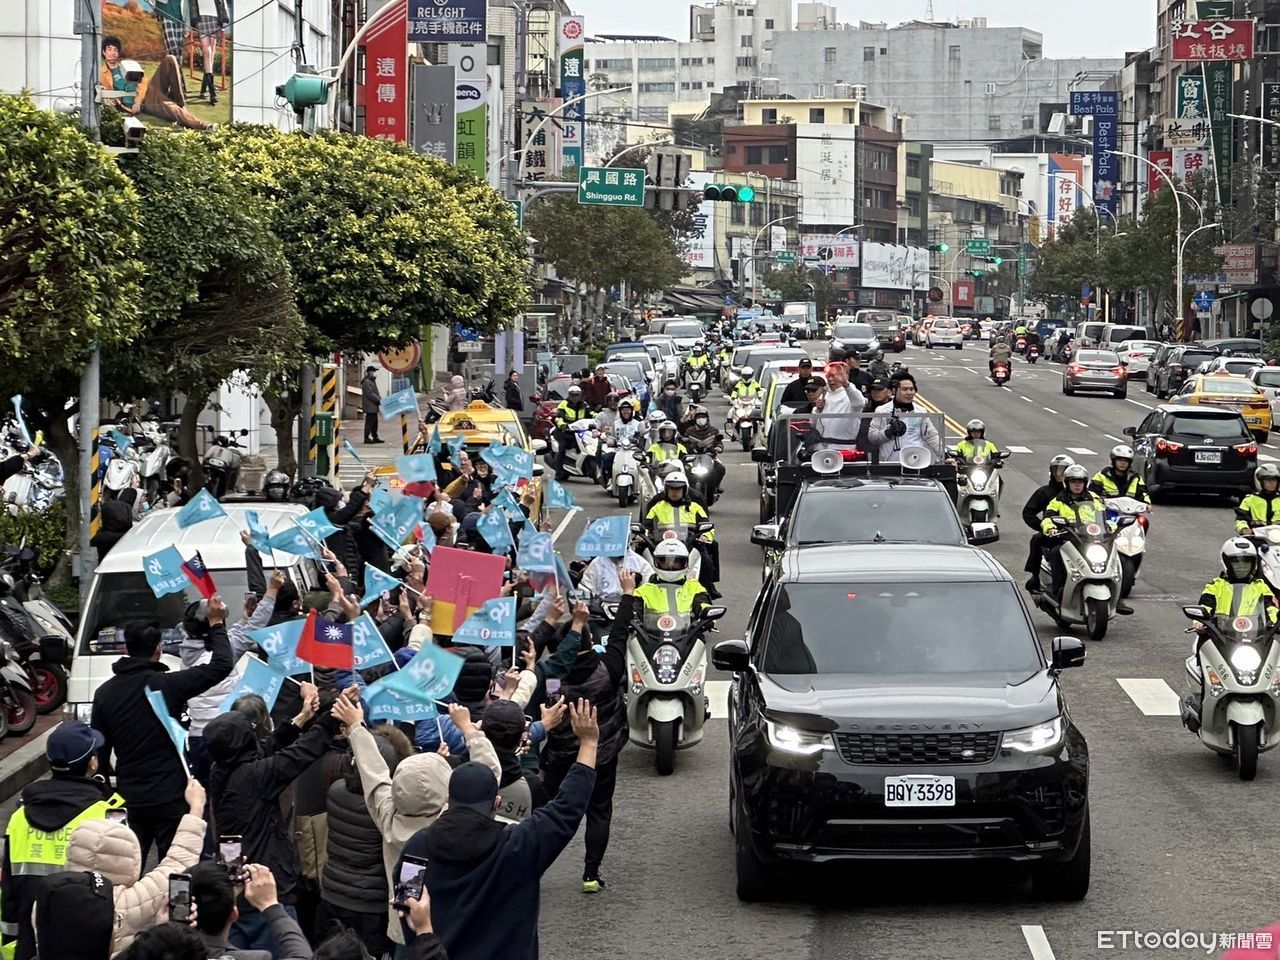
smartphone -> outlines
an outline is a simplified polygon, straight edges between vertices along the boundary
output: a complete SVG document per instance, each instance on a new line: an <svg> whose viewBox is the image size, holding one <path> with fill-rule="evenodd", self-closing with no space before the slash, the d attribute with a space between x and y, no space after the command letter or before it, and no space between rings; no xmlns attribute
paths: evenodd
<svg viewBox="0 0 1280 960"><path fill-rule="evenodd" d="M127 823L127 810L124 808L110 809L106 813L105 818L111 821L121 823Z"/></svg>
<svg viewBox="0 0 1280 960"><path fill-rule="evenodd" d="M245 862L242 852L242 836L224 836L219 838L218 845L218 853L219 859L226 868L228 878L234 885L244 882L244 870Z"/></svg>
<svg viewBox="0 0 1280 960"><path fill-rule="evenodd" d="M191 878L189 874L170 874L168 890L168 909L170 922L187 923L191 920Z"/></svg>
<svg viewBox="0 0 1280 960"><path fill-rule="evenodd" d="M561 680L554 678L548 678L545 685L546 689L546 701L548 705L555 703L559 696L561 685Z"/></svg>
<svg viewBox="0 0 1280 960"><path fill-rule="evenodd" d="M394 893L393 904L396 908L407 909L407 899L421 900L425 885L425 873L428 860L407 855L403 857Z"/></svg>

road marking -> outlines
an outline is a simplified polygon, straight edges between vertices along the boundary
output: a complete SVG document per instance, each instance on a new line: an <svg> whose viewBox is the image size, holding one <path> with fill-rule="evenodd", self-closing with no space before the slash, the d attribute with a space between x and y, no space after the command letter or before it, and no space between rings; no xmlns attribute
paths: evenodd
<svg viewBox="0 0 1280 960"><path fill-rule="evenodd" d="M1041 408L1050 414L1057 415L1058 411L1055 410L1046 406Z"/></svg>
<svg viewBox="0 0 1280 960"><path fill-rule="evenodd" d="M577 510L569 510L556 528L553 533L552 539L553 543L557 541L559 537L564 531L577 512Z"/></svg>
<svg viewBox="0 0 1280 960"><path fill-rule="evenodd" d="M1022 399L1026 402L1030 403L1034 403L1035 401L1031 398L1024 395L1020 398Z"/></svg>
<svg viewBox="0 0 1280 960"><path fill-rule="evenodd" d="M1118 678L1117 682L1142 713L1147 716L1180 716L1180 698L1164 679L1134 679Z"/></svg>
<svg viewBox="0 0 1280 960"><path fill-rule="evenodd" d="M1264 462L1280 462L1280 458L1264 454L1258 454L1257 457L1258 460Z"/></svg>
<svg viewBox="0 0 1280 960"><path fill-rule="evenodd" d="M1104 434L1107 438L1112 440L1119 444L1124 444L1128 442L1124 439L1110 434Z"/></svg>
<svg viewBox="0 0 1280 960"><path fill-rule="evenodd" d="M1004 390L1004 391L1012 393L1012 389L1004 385L1001 385L1000 389Z"/></svg>
<svg viewBox="0 0 1280 960"><path fill-rule="evenodd" d="M1039 925L1022 925L1021 930L1030 952L1032 960L1056 960L1055 956L1045 934L1043 927Z"/></svg>
<svg viewBox="0 0 1280 960"><path fill-rule="evenodd" d="M1156 408L1149 405L1133 399L1129 398L1125 398L1127 402L1141 407L1145 409L1151 410Z"/></svg>
<svg viewBox="0 0 1280 960"><path fill-rule="evenodd" d="M1274 445L1269 443L1264 443L1261 445L1269 449L1276 449L1278 448Z"/></svg>
<svg viewBox="0 0 1280 960"><path fill-rule="evenodd" d="M1092 429L1090 425L1079 420L1075 419L1070 419L1072 423L1087 429Z"/></svg>
<svg viewBox="0 0 1280 960"><path fill-rule="evenodd" d="M705 692L709 702L709 708L711 715L711 719L726 719L728 715L728 708L727 701L729 691L732 681L722 680L708 680L705 685Z"/></svg>
<svg viewBox="0 0 1280 960"><path fill-rule="evenodd" d="M1030 454L1033 452L1030 448L1023 446L1010 446L1006 448L1012 453L1019 454Z"/></svg>
<svg viewBox="0 0 1280 960"><path fill-rule="evenodd" d="M1096 452L1088 448L1078 447L1067 447L1066 451L1082 456L1097 456Z"/></svg>

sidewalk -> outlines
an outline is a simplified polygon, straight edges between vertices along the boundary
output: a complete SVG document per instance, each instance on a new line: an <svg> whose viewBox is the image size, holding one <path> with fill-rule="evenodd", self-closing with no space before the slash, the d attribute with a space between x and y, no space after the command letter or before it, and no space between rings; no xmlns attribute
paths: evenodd
<svg viewBox="0 0 1280 960"><path fill-rule="evenodd" d="M8 736L0 741L0 801L8 799L19 793L28 784L43 777L49 770L45 752L45 745L49 731L63 719L64 715L61 709L47 715L39 716L32 730L22 737ZM0 813L0 830L7 820L8 808L4 808Z"/></svg>
<svg viewBox="0 0 1280 960"><path fill-rule="evenodd" d="M403 454L398 420L380 422L380 437L387 442L380 444L364 444L362 435L363 423L358 420L350 420L343 423L339 432L339 477L342 487L348 490L359 484L366 470L379 466L393 464L396 458ZM355 448L362 463L356 461L340 442L344 438ZM416 424L412 424L410 442L416 437Z"/></svg>

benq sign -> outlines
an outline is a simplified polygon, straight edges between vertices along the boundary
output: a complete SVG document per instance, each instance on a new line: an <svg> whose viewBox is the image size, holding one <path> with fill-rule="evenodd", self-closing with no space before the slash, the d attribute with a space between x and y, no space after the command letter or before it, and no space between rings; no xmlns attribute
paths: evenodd
<svg viewBox="0 0 1280 960"><path fill-rule="evenodd" d="M482 93L477 87L467 84L459 84L456 88L456 97L460 100L468 100L477 101L481 99Z"/></svg>

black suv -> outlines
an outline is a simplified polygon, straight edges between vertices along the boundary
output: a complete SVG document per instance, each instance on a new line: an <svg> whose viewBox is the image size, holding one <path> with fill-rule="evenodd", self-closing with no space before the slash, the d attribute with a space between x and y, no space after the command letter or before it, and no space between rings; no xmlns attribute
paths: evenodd
<svg viewBox="0 0 1280 960"><path fill-rule="evenodd" d="M1183 344L1165 344L1154 355L1149 367L1146 382L1146 390L1164 399L1178 392L1187 378L1195 373L1200 364L1213 359L1221 352L1215 348L1199 343Z"/></svg>
<svg viewBox="0 0 1280 960"><path fill-rule="evenodd" d="M712 655L716 668L735 672L728 703L731 757L730 816L735 839L738 897L751 902L782 892L786 881L775 868L846 861L997 859L1027 864L1039 897L1077 901L1087 894L1090 866L1087 744L1067 711L1057 673L1084 662L1084 642L1066 636L1053 640L1053 661L1046 662L1018 588L1005 570L983 551L969 547L922 545L817 546L788 552L766 580L749 620L745 639L717 643Z"/></svg>

